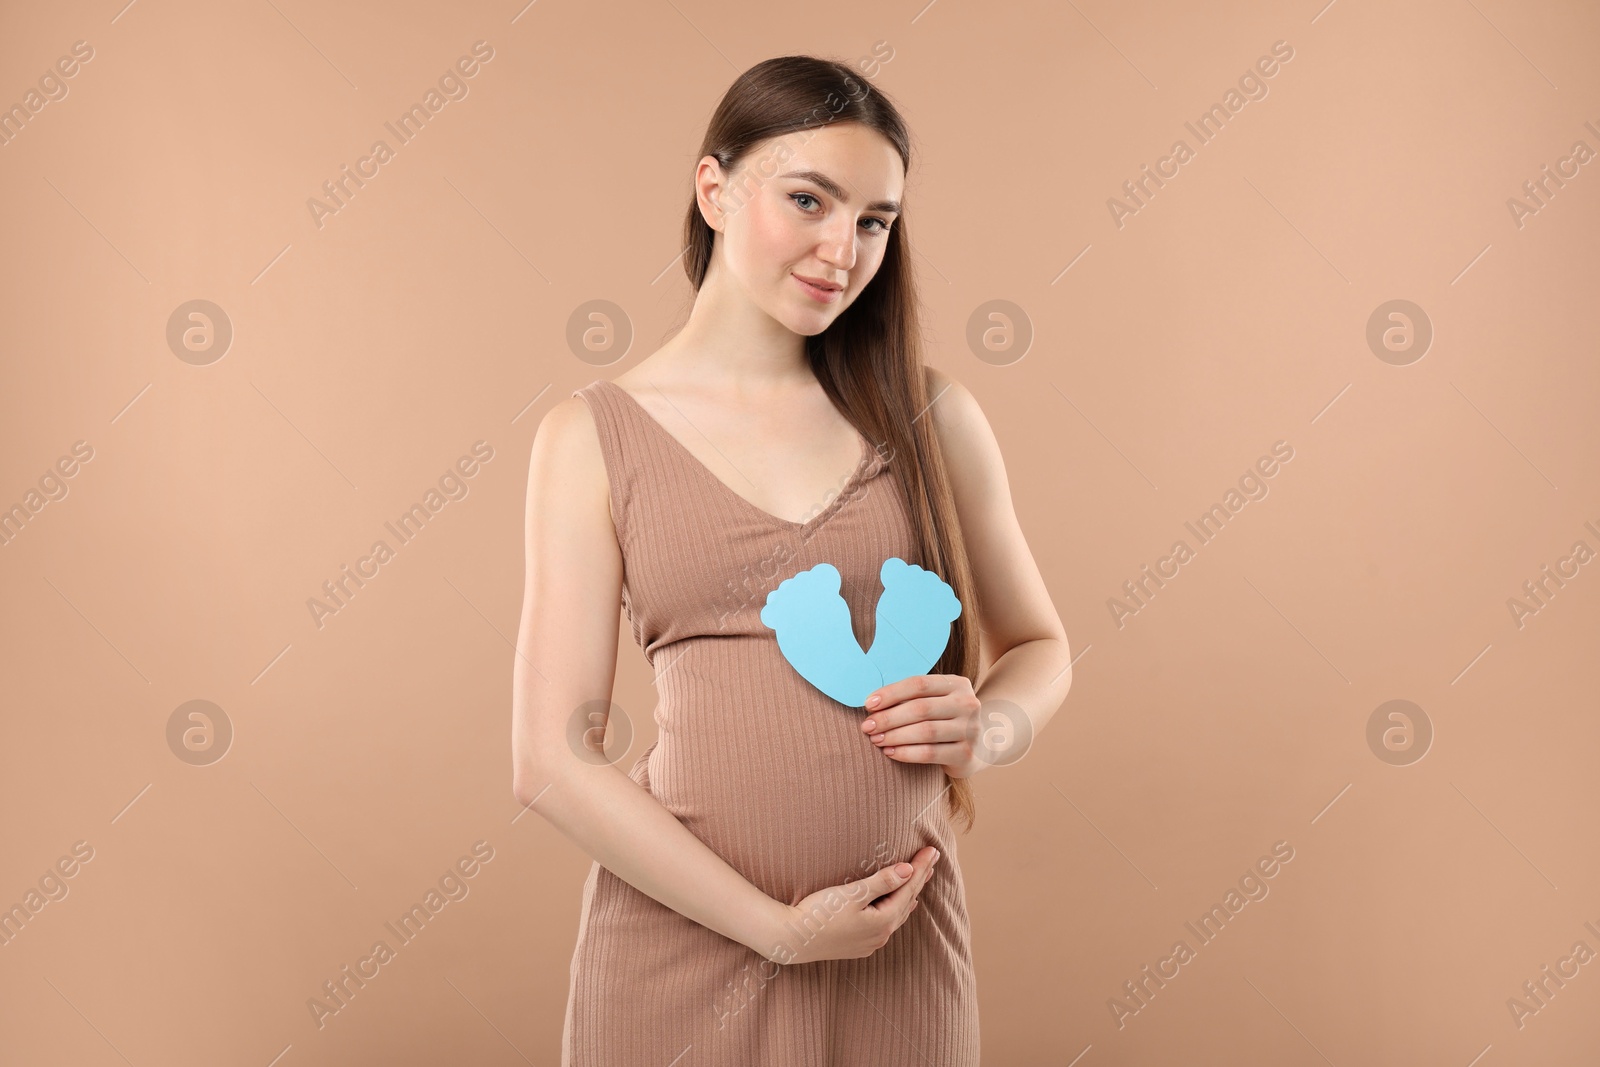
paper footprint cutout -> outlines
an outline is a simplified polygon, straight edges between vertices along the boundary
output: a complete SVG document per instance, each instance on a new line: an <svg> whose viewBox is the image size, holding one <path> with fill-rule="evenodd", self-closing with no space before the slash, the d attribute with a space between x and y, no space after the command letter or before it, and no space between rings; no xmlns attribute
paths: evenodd
<svg viewBox="0 0 1600 1067"><path fill-rule="evenodd" d="M880 674L854 637L849 607L840 595L841 577L834 565L823 563L783 581L768 596L759 616L762 622L776 632L780 651L804 678L828 696L846 705L861 706L867 695L883 684Z"/></svg>
<svg viewBox="0 0 1600 1067"><path fill-rule="evenodd" d="M889 557L882 566L879 577L885 589L877 604L873 644L866 654L877 668L885 685L926 672L939 660L949 640L953 620L960 616L962 608L951 587L936 574L896 557Z"/></svg>
<svg viewBox="0 0 1600 1067"><path fill-rule="evenodd" d="M761 621L776 632L780 651L801 676L826 695L847 706L862 707L867 696L882 686L928 670L938 661L948 643L951 621L960 616L961 606L952 589L937 574L890 556L879 571L885 588L878 601L873 646L864 653L854 637L849 609L839 592L842 577L834 566L825 562L785 580L769 594L760 615Z"/></svg>

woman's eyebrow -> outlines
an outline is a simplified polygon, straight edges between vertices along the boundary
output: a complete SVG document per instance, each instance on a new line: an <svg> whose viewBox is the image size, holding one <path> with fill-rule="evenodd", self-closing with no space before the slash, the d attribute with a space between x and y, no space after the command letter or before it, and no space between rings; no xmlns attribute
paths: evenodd
<svg viewBox="0 0 1600 1067"><path fill-rule="evenodd" d="M803 170L783 173L780 177L787 178L796 178L809 181L817 185L836 199L843 203L849 203L849 195L837 182L817 170ZM900 213L900 205L898 201L890 200L880 200L867 205L866 210L882 211L896 214Z"/></svg>

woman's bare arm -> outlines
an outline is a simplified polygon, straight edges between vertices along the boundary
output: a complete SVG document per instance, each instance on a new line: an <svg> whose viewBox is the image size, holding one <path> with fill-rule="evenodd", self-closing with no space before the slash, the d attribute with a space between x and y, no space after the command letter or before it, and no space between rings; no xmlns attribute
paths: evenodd
<svg viewBox="0 0 1600 1067"><path fill-rule="evenodd" d="M1073 681L1069 640L1016 516L1001 450L988 421L971 392L932 366L926 368L931 412L950 475L958 516L972 564L981 612L982 677L975 693L986 705L1014 704L1030 719L1025 732L1016 735L1018 743L1027 744L1043 730L1064 701ZM1020 753L1006 752L1006 762L1020 757Z"/></svg>
<svg viewBox="0 0 1600 1067"><path fill-rule="evenodd" d="M598 737L605 720L573 722L585 702L611 700L617 654L622 560L610 512L607 476L596 428L582 398L570 397L550 410L536 433L531 456L526 513L526 582L513 676L513 792L608 870L673 910L764 955L772 953L791 908L760 891L692 833L619 766L579 755L575 738L588 728Z"/></svg>

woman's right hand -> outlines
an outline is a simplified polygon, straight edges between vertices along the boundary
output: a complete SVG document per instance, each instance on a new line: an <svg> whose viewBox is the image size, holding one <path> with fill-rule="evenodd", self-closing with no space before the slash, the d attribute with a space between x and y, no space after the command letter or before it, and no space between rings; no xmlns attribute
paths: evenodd
<svg viewBox="0 0 1600 1067"><path fill-rule="evenodd" d="M808 963L822 960L863 958L882 948L920 902L916 899L926 883L940 854L931 844L918 851L911 862L888 866L865 878L820 890L804 898L798 905L788 907L782 928L777 933L774 949L766 954L767 958L779 964Z"/></svg>

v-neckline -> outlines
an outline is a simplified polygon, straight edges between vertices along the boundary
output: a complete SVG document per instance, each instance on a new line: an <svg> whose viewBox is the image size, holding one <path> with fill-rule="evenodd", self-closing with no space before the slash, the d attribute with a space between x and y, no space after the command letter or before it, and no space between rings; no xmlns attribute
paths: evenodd
<svg viewBox="0 0 1600 1067"><path fill-rule="evenodd" d="M714 473L680 441L663 426L629 391L609 379L597 379L598 383L615 390L643 421L668 442L668 447L683 458L709 482L748 511L770 523L791 531L804 532L817 525L832 513L846 497L847 492L860 481L876 453L865 436L856 433L860 446L861 458L841 489L811 518L803 522L797 522L780 517L758 506L737 492Z"/></svg>

